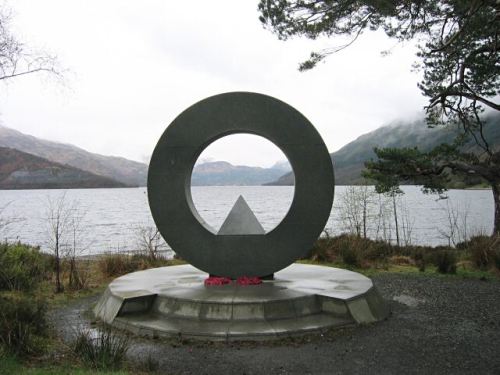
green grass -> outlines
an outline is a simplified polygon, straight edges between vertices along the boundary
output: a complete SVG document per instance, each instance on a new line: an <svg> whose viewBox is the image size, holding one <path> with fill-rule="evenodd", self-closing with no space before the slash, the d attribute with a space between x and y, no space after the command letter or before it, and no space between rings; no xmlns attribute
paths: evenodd
<svg viewBox="0 0 500 375"><path fill-rule="evenodd" d="M68 273L63 264L62 280L66 287L62 293L55 293L54 278L50 266L45 267L50 273L42 273L39 269L40 259L37 249L33 249L28 246L20 245L0 244L4 247L0 248L0 265L9 256L14 259L9 263L12 272L8 273L9 278L5 279L8 283L0 284L1 295L12 296L26 299L33 298L45 301L49 309L61 307L74 301L88 296L102 293L112 278L102 273L97 260L82 260L79 265L87 267L85 289L73 290L66 285ZM39 344L40 350L34 351L15 351L9 344L9 350L1 346L2 341L0 338L0 375L15 374L108 374L145 374L148 367L142 364L137 364L125 361L123 365L123 370L117 371L118 366L105 370L99 370L85 363L81 357L72 353L53 333L46 331L35 337L33 342ZM133 258L143 263L139 265L141 269L150 266L146 258L137 257ZM173 265L185 263L180 260L173 260L157 265ZM34 259L30 262L21 262L25 258L29 260ZM16 324L21 321L16 320L11 323ZM54 360L54 356L61 359ZM25 266L26 270L20 266Z"/></svg>
<svg viewBox="0 0 500 375"><path fill-rule="evenodd" d="M471 238L465 243L457 244L456 248L441 246L436 247L422 246L397 246L378 240L367 239L348 234L344 234L334 237L327 237L318 239L306 257L298 262L303 263L335 267L352 270L368 276L374 276L385 273L412 274L424 276L455 277L473 279L500 279L500 237L478 236Z"/></svg>
<svg viewBox="0 0 500 375"><path fill-rule="evenodd" d="M44 297L48 302L50 307L61 307L67 305L73 301L81 298L88 297L93 295L100 294L106 289L108 282L93 286L94 287L75 291L65 291L62 293L54 293L54 288L52 282L45 282L40 284L40 288L36 291L36 295L40 297Z"/></svg>
<svg viewBox="0 0 500 375"><path fill-rule="evenodd" d="M480 280L500 280L500 275L492 272L466 268L459 266L457 268L456 274L440 274L435 266L427 266L425 271L420 271L417 266L407 265L403 265L387 264L387 267L383 267L375 268L376 267L364 268L352 267L340 262L330 263L332 262L320 262L307 259L297 261L297 263L325 266L346 269L356 272L358 272L368 277L378 276L377 275L390 273L415 275L436 277L451 278L482 279Z"/></svg>
<svg viewBox="0 0 500 375"><path fill-rule="evenodd" d="M477 265L478 261L473 256L483 254L483 249L487 247L483 242L478 242L477 251L455 250L456 257L456 274L440 274L432 260L427 260L425 271L420 271L415 264L418 260L416 252L421 251L425 256L434 254L435 249L420 248L416 247L400 248L378 242L344 236L337 238L318 240L310 259L301 260L297 263L326 266L347 269L372 277L383 274L405 274L423 277L437 277L450 280L461 278L487 280L500 280L500 269L495 271L490 262L485 267L489 270L482 270ZM55 353L62 359L54 361L49 354L41 353L19 358L11 356L3 357L0 347L0 374L42 374L146 374L148 366L133 364L125 361L124 370L118 371L109 371L92 369L82 361L81 356L72 355L54 336L43 337L46 348L45 353ZM45 276L30 283L31 279L26 281L23 277L30 274L38 275L39 271L30 273L14 268L12 274L11 283L15 288L17 293L29 293L25 290L30 288L29 296L45 299L50 309L66 305L72 301L102 292L114 276L102 272L102 258L83 263L88 268L86 288L74 291L68 288L62 293L54 293L54 278ZM173 260L157 263L140 256L134 256L134 268L128 271L156 266L186 264L181 260ZM357 261L346 264L350 258L345 256L345 248L353 249ZM25 253L37 259L37 252L26 247ZM14 255L19 256L24 249L18 245L15 249ZM38 269L38 261L29 263L34 264L33 269ZM45 356L51 359L39 359ZM15 267L18 262L11 262ZM486 237L485 244L489 243Z"/></svg>
<svg viewBox="0 0 500 375"><path fill-rule="evenodd" d="M71 375L89 375L93 374L112 375L125 375L137 372L117 371L98 371L84 368L73 363L66 363L46 365L39 363L23 363L19 360L13 357L0 358L0 375Z"/></svg>
<svg viewBox="0 0 500 375"><path fill-rule="evenodd" d="M79 359L88 366L96 369L115 370L122 368L125 357L130 344L129 338L119 334L107 327L100 327L97 331L97 336L88 330L80 330L74 343L72 349Z"/></svg>

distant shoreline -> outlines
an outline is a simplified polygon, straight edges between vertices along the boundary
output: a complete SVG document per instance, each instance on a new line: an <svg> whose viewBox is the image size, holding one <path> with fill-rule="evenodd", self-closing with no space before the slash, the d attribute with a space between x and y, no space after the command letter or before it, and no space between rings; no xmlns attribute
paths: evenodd
<svg viewBox="0 0 500 375"><path fill-rule="evenodd" d="M27 190L79 190L86 189L84 190L95 189L121 189L134 188L138 188L141 186L126 186L104 187L98 187L100 186L94 187L61 187L57 186L59 187L0 187L0 191Z"/></svg>
<svg viewBox="0 0 500 375"><path fill-rule="evenodd" d="M86 190L95 189L129 189L148 188L145 184L144 186L130 186L100 187L32 187L0 187L0 191L25 190L78 190L82 189ZM274 185L264 184L262 185L191 185L191 187L201 188L204 187L272 187L293 187L296 185ZM491 187L471 187L455 188L453 187L446 190L491 190ZM339 184L335 187L362 186L368 186L372 187L375 185L351 185ZM399 185L402 186L413 186L418 187L422 185L410 185Z"/></svg>

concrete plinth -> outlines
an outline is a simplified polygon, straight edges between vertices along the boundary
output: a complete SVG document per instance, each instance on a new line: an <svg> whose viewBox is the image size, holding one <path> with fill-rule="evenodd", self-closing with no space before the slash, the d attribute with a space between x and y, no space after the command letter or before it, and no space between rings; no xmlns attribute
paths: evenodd
<svg viewBox="0 0 500 375"><path fill-rule="evenodd" d="M261 285L241 286L235 282L222 286L205 286L204 281L209 275L189 265L165 267L132 273L116 279L110 284L94 309L95 315L107 324L139 334L155 337L170 336L216 340L245 340L268 339L294 335L328 328L379 321L387 317L389 310L369 279L361 274L341 269L312 265L294 264L275 274L274 280L265 280Z"/></svg>

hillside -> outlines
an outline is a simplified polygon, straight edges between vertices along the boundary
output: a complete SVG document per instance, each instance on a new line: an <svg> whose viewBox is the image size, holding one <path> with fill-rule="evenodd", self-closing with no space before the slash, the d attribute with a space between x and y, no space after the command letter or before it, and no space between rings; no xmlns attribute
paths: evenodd
<svg viewBox="0 0 500 375"><path fill-rule="evenodd" d="M373 151L374 147L418 147L423 150L429 150L441 144L453 140L456 129L437 128L429 129L422 118L411 122L394 122L363 135L331 154L333 160L335 172L335 181L337 185L343 185L358 184L362 182L361 172L364 168L364 162L376 157ZM500 116L490 116L488 120L488 125L485 130L485 136L495 148L500 148ZM293 185L294 177L292 173L288 173L267 185ZM464 147L468 150L475 150L474 142L470 142Z"/></svg>
<svg viewBox="0 0 500 375"><path fill-rule="evenodd" d="M52 162L46 159L42 158L11 148L0 147L0 189L37 189L68 188L102 188L125 187L126 185L117 181L90 173L70 166Z"/></svg>
<svg viewBox="0 0 500 375"><path fill-rule="evenodd" d="M261 185L267 183L276 179L284 173L287 169L280 163L270 168L253 167L245 166L236 166L224 161L219 161L215 162L210 162L196 165L193 171L191 182L193 186L228 185Z"/></svg>
<svg viewBox="0 0 500 375"><path fill-rule="evenodd" d="M107 156L91 153L75 146L46 140L40 139L0 125L0 147L7 147L16 149L60 164L67 165L98 175L112 179L131 186L145 186L146 184L148 165L130 160L121 157Z"/></svg>

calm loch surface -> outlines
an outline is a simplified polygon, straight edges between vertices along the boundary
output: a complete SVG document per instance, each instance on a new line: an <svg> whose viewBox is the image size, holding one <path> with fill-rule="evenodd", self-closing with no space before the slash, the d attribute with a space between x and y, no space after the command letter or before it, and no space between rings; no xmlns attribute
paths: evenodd
<svg viewBox="0 0 500 375"><path fill-rule="evenodd" d="M148 205L146 188L129 188L123 189L26 190L0 190L0 208L4 207L0 216L0 223L10 222L7 226L0 225L1 240L18 240L45 248L48 243L47 207L49 198L53 200L64 194L66 203L77 202L78 211L85 213L81 226L81 239L90 254L110 251L131 250L137 248L137 235L139 228L153 225ZM432 245L447 244L452 234L455 240L478 233L490 233L492 229L493 213L493 199L490 190L452 190L447 193L448 199L438 200L436 195L423 195L418 187L406 186L404 196L398 200L399 225L411 229L399 237L410 239L413 244ZM266 231L272 230L286 214L293 198L294 188L278 186L208 186L191 188L193 199L200 215L217 231L220 227L239 195L243 195ZM391 212L392 202L383 197L385 214L380 215L379 198L375 195L369 209L369 235L395 241L394 223ZM346 210L341 197L347 188L343 186L336 186L334 207L325 229L331 234L339 234L347 229L346 219L341 219Z"/></svg>

